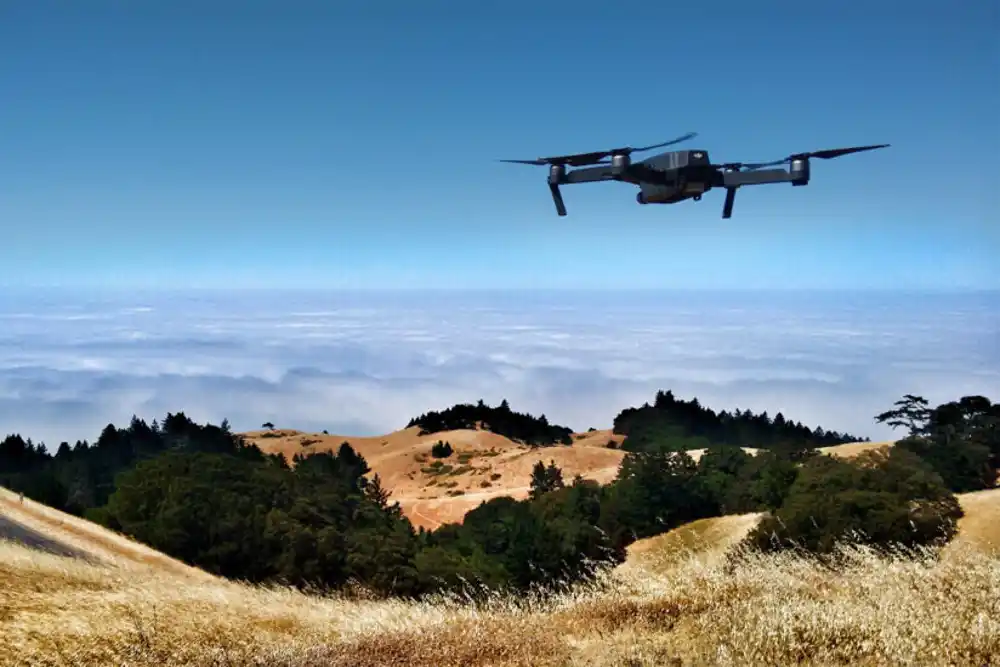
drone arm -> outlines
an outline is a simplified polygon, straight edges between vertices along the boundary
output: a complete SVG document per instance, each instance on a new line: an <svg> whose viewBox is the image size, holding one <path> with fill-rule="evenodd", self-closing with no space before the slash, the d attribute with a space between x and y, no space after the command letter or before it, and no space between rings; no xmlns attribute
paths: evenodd
<svg viewBox="0 0 1000 667"><path fill-rule="evenodd" d="M596 182L614 180L614 175L611 166L599 166L593 167L582 168L567 172L561 180L560 183L573 183Z"/></svg>
<svg viewBox="0 0 1000 667"><path fill-rule="evenodd" d="M792 182L800 178L782 169L765 170L741 172L737 171L725 172L723 175L723 187L732 188L743 186Z"/></svg>

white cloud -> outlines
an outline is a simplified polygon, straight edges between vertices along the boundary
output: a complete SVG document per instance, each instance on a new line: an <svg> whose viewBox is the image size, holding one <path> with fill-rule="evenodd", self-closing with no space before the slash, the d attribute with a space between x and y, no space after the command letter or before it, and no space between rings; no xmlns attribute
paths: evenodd
<svg viewBox="0 0 1000 667"><path fill-rule="evenodd" d="M283 426L356 434L380 433L399 428L420 412L482 397L493 404L506 397L515 409L546 414L551 421L582 429L607 426L620 409L650 400L657 389L672 389L682 397L696 396L710 407L764 409L813 425L879 438L889 435L872 417L908 391L938 402L975 392L1000 400L1000 329L996 296L831 295L684 293L672 294L514 294L302 293L217 292L80 298L56 294L0 302L0 433L18 432L52 444L62 440L93 439L107 422L122 424L134 413L148 419L181 410L198 420L218 422L227 416L236 429L255 428L267 420Z"/></svg>

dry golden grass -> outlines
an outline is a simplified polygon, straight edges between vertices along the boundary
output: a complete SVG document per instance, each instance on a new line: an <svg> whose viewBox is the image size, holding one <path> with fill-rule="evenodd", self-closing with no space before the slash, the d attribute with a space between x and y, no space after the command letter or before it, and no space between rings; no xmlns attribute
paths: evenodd
<svg viewBox="0 0 1000 667"><path fill-rule="evenodd" d="M170 573L180 577L199 579L212 578L203 571L185 564L130 538L83 519L57 510L27 498L20 500L17 494L0 486L0 514L75 551L83 553L92 560L133 570L144 569Z"/></svg>
<svg viewBox="0 0 1000 667"><path fill-rule="evenodd" d="M483 502L501 496L524 498L529 495L531 470L536 463L553 461L568 479L577 475L606 484L616 477L624 452L605 447L610 439L620 443L623 437L613 435L610 430L575 434L573 446L533 448L512 441L504 436L484 430L464 429L421 435L417 426L378 436L364 437L309 433L288 429L246 432L242 435L267 453L280 453L290 460L295 454L336 451L345 440L365 458L374 473L379 474L383 487L390 491L392 500L399 502L404 513L414 525L434 529L447 522L461 522L466 514ZM448 441L456 452L444 462L458 474L434 475L422 471L434 460L430 456L431 447L440 440Z"/></svg>
<svg viewBox="0 0 1000 667"><path fill-rule="evenodd" d="M724 554L757 521L755 515L702 521L633 546L628 563L591 583L546 599L536 596L499 596L480 604L442 598L421 602L364 600L313 596L287 589L245 586L205 575L198 580L163 560L113 559L95 563L54 556L0 541L0 665L370 665L446 667L454 665L534 666L741 665L982 665L1000 662L1000 557L980 549L982 539L955 542L940 559L926 551L884 558L864 549L845 549L843 566L836 572L792 555ZM982 537L978 514L996 510L1000 489L962 498L970 514L961 528Z"/></svg>
<svg viewBox="0 0 1000 667"><path fill-rule="evenodd" d="M858 442L818 448L821 453L843 458L848 458L857 456L867 451L873 450L885 446L892 446L895 441L884 441L880 442Z"/></svg>
<svg viewBox="0 0 1000 667"><path fill-rule="evenodd" d="M625 453L619 449L606 448L611 439L619 446L625 438L608 429L572 434L573 446L531 448L489 431L469 429L442 432L421 436L419 427L410 427L379 436L360 437L304 432L292 429L248 432L241 434L267 453L280 453L290 460L295 454L336 451L345 440L363 456L410 521L417 526L434 529L444 523L461 522L466 514L483 502L502 496L525 498L529 493L532 467L539 461L547 464L551 461L561 468L566 479L578 475L604 484L614 480ZM461 474L438 477L420 471L428 465L431 447L439 440L450 441L456 453L445 462L455 468L468 469ZM844 445L822 448L822 452L844 457L853 456L888 443L849 443ZM704 453L704 448L687 452L696 462ZM746 453L755 455L761 450L744 446Z"/></svg>
<svg viewBox="0 0 1000 667"><path fill-rule="evenodd" d="M759 513L703 519L686 524L661 535L641 540L629 546L627 560L621 568L661 572L681 564L694 561L709 565L721 562L729 551L755 527L763 515Z"/></svg>
<svg viewBox="0 0 1000 667"><path fill-rule="evenodd" d="M1000 488L962 494L958 496L960 503L965 514L959 521L958 526L959 531L957 536L947 548L949 550L960 549L968 545L980 551L1000 558Z"/></svg>
<svg viewBox="0 0 1000 667"><path fill-rule="evenodd" d="M356 601L314 597L288 590L251 587L222 581L180 582L172 575L105 568L0 543L0 663L7 665L403 665L445 667L452 665L646 665L683 664L767 665L785 664L892 665L915 664L983 665L1000 659L1000 561L968 548L937 562L926 552L911 559L886 559L861 549L847 552L847 563L840 572L832 572L791 556L744 556L732 565L688 561L662 571L623 568L553 599L500 597L479 605L444 599L425 602Z"/></svg>

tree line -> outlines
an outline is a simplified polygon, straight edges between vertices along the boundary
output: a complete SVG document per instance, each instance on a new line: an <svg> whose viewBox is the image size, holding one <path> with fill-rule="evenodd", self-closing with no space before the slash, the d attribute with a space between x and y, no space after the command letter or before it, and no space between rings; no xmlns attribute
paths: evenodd
<svg viewBox="0 0 1000 667"><path fill-rule="evenodd" d="M410 420L406 428L418 426L420 435L426 435L445 431L478 428L502 435L513 441L533 446L572 445L572 430L565 426L550 424L544 414L538 417L529 414L513 411L505 398L497 407L488 406L481 398L476 404L463 403L455 405L442 411L430 411Z"/></svg>
<svg viewBox="0 0 1000 667"><path fill-rule="evenodd" d="M616 417L613 424L613 433L625 436L621 448L627 451L685 451L723 444L746 447L792 451L844 444L850 442L868 442L869 438L825 430L820 425L814 429L789 420L780 411L772 419L766 411L756 414L749 410L722 411L718 412L701 404L697 397L687 400L676 398L672 391L657 391L653 405L647 403L640 407L623 409Z"/></svg>
<svg viewBox="0 0 1000 667"><path fill-rule="evenodd" d="M268 455L223 424L197 424L180 412L149 424L135 417L126 428L106 427L95 443L60 444L55 454L15 434L0 442L0 483L47 504L86 517L208 571L235 579L337 589L358 584L379 595L417 596L447 590L525 589L557 581L579 581L593 575L596 569L623 561L628 544L699 518L755 511L767 513L747 543L762 550L796 548L824 555L845 536L875 544L943 544L952 537L961 511L954 493L993 486L1000 463L1000 408L983 397L967 397L931 409L921 397L908 396L875 420L908 429L907 435L893 448L843 460L819 454L814 447L769 448L753 457L731 442L709 440L707 451L697 462L685 452L657 445L626 453L614 482L603 486L578 476L567 481L554 463L535 465L528 499L494 498L469 512L461 524L448 524L432 531L414 529L361 455L345 442L336 453L297 454L290 463L280 455Z"/></svg>

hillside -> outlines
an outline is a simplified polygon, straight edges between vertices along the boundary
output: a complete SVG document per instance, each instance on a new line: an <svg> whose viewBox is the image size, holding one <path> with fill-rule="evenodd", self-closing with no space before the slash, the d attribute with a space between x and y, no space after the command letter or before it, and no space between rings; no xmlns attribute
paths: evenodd
<svg viewBox="0 0 1000 667"><path fill-rule="evenodd" d="M723 556L754 521L753 515L707 519L631 545L628 561L592 584L578 587L547 602L528 597L497 596L481 604L438 598L423 602L352 600L341 596L315 597L287 588L246 586L203 574L87 522L26 500L22 510L14 495L0 489L0 510L29 528L94 556L88 560L56 556L0 540L0 607L3 611L0 663L8 665L66 664L195 665L237 664L449 667L458 665L529 666L589 666L837 664L867 665L924 664L932 653L939 664L983 665L1000 653L1000 551L983 549L989 539L995 540L1000 489L960 496L966 511L958 538L940 562L919 554L915 561L887 560L858 549L839 573L791 556L746 556L727 563Z"/></svg>
<svg viewBox="0 0 1000 667"><path fill-rule="evenodd" d="M280 453L290 461L294 455L337 450L345 441L365 458L391 495L414 525L434 529L443 523L460 522L467 512L489 499L505 496L521 499L528 496L532 467L539 461L546 465L551 461L561 468L565 479L570 480L576 475L605 484L614 479L626 452L606 447L610 440L619 448L625 437L608 429L571 434L572 446L531 447L499 434L483 430L467 429L438 432L422 435L419 427L414 426L380 436L367 437L310 433L289 429L260 430L243 433L247 440L268 453ZM888 443L859 442L820 448L822 452L838 456L853 456ZM450 442L455 452L441 464L451 467L443 472L435 471L431 448L439 441ZM704 452L704 448L687 451L696 461ZM744 451L753 454L761 450L745 447Z"/></svg>
<svg viewBox="0 0 1000 667"><path fill-rule="evenodd" d="M106 566L110 566L135 572L152 571L195 580L215 579L200 569L192 567L127 537L86 520L51 508L27 498L21 500L18 495L0 486L0 539L24 541L37 544L40 549Z"/></svg>
<svg viewBox="0 0 1000 667"><path fill-rule="evenodd" d="M532 467L540 461L546 464L553 460L567 479L577 475L606 484L615 477L624 452L605 447L609 440L621 441L621 436L612 436L609 430L574 435L573 446L533 448L489 431L466 429L420 435L420 427L410 427L383 436L362 437L306 433L294 430L254 431L243 434L249 441L268 453L281 453L290 461L294 455L325 451L336 452L342 443L348 442L367 462L414 525L433 529L443 523L460 521L464 514L486 500L503 496L523 498L528 495ZM449 442L455 451L437 468L430 450L439 441Z"/></svg>
<svg viewBox="0 0 1000 667"><path fill-rule="evenodd" d="M810 456L808 451L841 434L789 426L773 427L759 448L735 445L748 433L782 421L745 413L714 413L693 401L672 400L665 393L655 404L627 414L627 433L562 431L541 417L478 404L424 415L409 428L380 437L359 438L276 430L272 423L248 434L234 433L227 422L201 425L179 412L149 423L135 416L125 429L108 424L95 442L61 443L55 453L15 433L0 441L0 483L44 503L132 537L180 561L229 580L331 593L364 590L369 596L401 600L458 594L482 602L503 592L527 595L538 587L594 585L604 569L642 559L643 539L668 535L658 552L688 553L691 544L708 541L724 554L727 544L740 542L740 552L780 558L809 551L830 562L843 538L919 551L951 541L964 514L956 494L995 487L998 405L974 396L918 411L919 397L908 396L880 419L909 420L910 435L889 447L849 442L822 446L835 456ZM0 530L51 550L56 543L11 518ZM55 552L77 556L79 550L58 542ZM717 426L728 442L709 438Z"/></svg>

